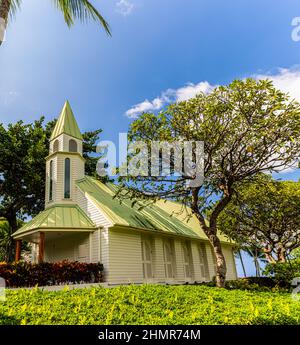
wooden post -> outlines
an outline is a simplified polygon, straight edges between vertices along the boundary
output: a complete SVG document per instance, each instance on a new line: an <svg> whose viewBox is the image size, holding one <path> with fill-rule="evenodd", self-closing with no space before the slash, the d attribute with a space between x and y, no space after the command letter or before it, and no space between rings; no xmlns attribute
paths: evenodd
<svg viewBox="0 0 300 345"><path fill-rule="evenodd" d="M44 254L45 238L45 234L44 232L40 232L39 245L38 262L38 263L42 263L44 260Z"/></svg>
<svg viewBox="0 0 300 345"><path fill-rule="evenodd" d="M22 240L16 240L16 246L15 259L16 263L18 261L20 261L21 257L21 250Z"/></svg>

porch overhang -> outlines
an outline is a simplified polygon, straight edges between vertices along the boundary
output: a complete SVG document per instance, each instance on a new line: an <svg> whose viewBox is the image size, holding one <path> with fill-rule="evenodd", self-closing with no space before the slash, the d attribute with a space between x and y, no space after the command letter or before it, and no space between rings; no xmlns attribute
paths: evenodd
<svg viewBox="0 0 300 345"><path fill-rule="evenodd" d="M15 239L33 240L40 232L46 233L50 235L55 233L94 232L97 228L88 216L83 211L78 205L67 205L54 205L48 208L39 214L15 232L12 236Z"/></svg>
<svg viewBox="0 0 300 345"><path fill-rule="evenodd" d="M33 229L29 231L14 235L13 236L14 239L17 240L21 239L22 240L35 243L38 243L39 239L39 236L40 232L44 232L47 236L47 238L53 238L57 237L58 238L64 235L79 233L91 233L95 231L95 230L100 228L86 228L88 229L80 228L48 228L36 228L38 229Z"/></svg>

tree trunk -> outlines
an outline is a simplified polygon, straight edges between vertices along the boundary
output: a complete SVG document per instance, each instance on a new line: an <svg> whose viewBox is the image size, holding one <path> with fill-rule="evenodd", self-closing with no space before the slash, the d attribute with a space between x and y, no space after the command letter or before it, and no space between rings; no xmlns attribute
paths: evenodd
<svg viewBox="0 0 300 345"><path fill-rule="evenodd" d="M208 238L209 241L212 246L216 260L216 285L219 287L225 287L226 275L227 271L225 258L222 250L221 243L217 235L217 218L220 213L226 206L230 202L232 195L230 193L219 202L213 211L210 220L210 226L207 226L205 219L199 211L198 204L199 198L198 194L200 189L199 187L193 189L192 194L192 211L196 216L199 222L200 226Z"/></svg>
<svg viewBox="0 0 300 345"><path fill-rule="evenodd" d="M256 270L256 277L260 277L260 268L259 264L258 259L257 257L254 257L254 261Z"/></svg>
<svg viewBox="0 0 300 345"><path fill-rule="evenodd" d="M216 260L216 283L218 287L225 287L225 283L227 270L225 258L222 250L221 243L218 237L217 236L215 231L208 228L205 232L213 248L214 253Z"/></svg>
<svg viewBox="0 0 300 345"><path fill-rule="evenodd" d="M271 254L271 250L264 248L263 251L267 261L270 263L276 263L276 261Z"/></svg>
<svg viewBox="0 0 300 345"><path fill-rule="evenodd" d="M277 258L279 262L281 262L285 263L286 261L286 257L284 247L283 249L282 247L278 249L277 254Z"/></svg>
<svg viewBox="0 0 300 345"><path fill-rule="evenodd" d="M238 250L238 253L242 267L243 272L245 279L247 275L246 276L246 272L242 256L241 251L242 250Z"/></svg>
<svg viewBox="0 0 300 345"><path fill-rule="evenodd" d="M257 248L252 249L254 250L249 249L249 253L252 258L253 258L253 260L255 267L256 273L256 277L260 277L260 268L258 254L259 256Z"/></svg>
<svg viewBox="0 0 300 345"><path fill-rule="evenodd" d="M1 0L0 9L0 45L1 45L4 39L6 29L8 21L9 12L11 7L11 0Z"/></svg>

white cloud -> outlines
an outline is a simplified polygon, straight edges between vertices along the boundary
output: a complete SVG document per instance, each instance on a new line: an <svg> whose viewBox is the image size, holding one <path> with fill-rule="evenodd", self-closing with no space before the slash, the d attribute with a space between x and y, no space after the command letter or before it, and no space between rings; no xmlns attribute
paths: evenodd
<svg viewBox="0 0 300 345"><path fill-rule="evenodd" d="M197 84L189 83L187 85L177 89L168 89L165 91L163 91L159 97L157 97L151 101L147 100L147 99L142 102L135 105L133 107L126 111L126 115L131 118L136 118L143 112L159 110L160 109L167 104L171 102L178 102L187 100L194 97L201 92L208 93L215 87L206 81L204 81Z"/></svg>
<svg viewBox="0 0 300 345"><path fill-rule="evenodd" d="M9 90L11 91L0 91L0 101L4 106L8 106L14 103L17 98L19 95L20 94L16 91Z"/></svg>
<svg viewBox="0 0 300 345"><path fill-rule="evenodd" d="M120 14L124 16L131 14L134 8L134 4L132 3L128 0L119 0L116 4L116 11Z"/></svg>
<svg viewBox="0 0 300 345"><path fill-rule="evenodd" d="M151 101L146 100L134 106L130 109L126 111L126 115L131 118L136 118L143 112L158 110L169 103L184 101L194 97L201 92L208 93L217 85L213 85L206 81L202 81L197 84L190 83L178 89L169 89L161 93L162 94ZM285 68L279 68L276 73L257 74L250 76L256 79L267 79L272 80L275 87L276 88L284 92L289 94L291 98L300 102L300 65L299 67ZM283 168L279 173L288 173L293 171L298 168L298 161L293 166Z"/></svg>
<svg viewBox="0 0 300 345"><path fill-rule="evenodd" d="M140 114L144 112L156 110L160 109L163 105L163 103L162 99L158 98L153 99L155 100L150 101L146 99L146 100L134 106L130 109L126 111L126 115L131 118L135 118Z"/></svg>
<svg viewBox="0 0 300 345"><path fill-rule="evenodd" d="M202 92L204 93L208 93L215 87L211 85L206 81L196 84L190 83L187 85L183 87L176 90L176 101L181 102L179 101L184 101L194 97L198 94Z"/></svg>
<svg viewBox="0 0 300 345"><path fill-rule="evenodd" d="M298 100L296 101L300 101L300 67L295 67L290 69L284 68L280 68L277 73L273 74L258 74L253 76L257 79L268 79L272 80L275 87L280 90L284 92L289 94L292 98Z"/></svg>
<svg viewBox="0 0 300 345"><path fill-rule="evenodd" d="M159 110L160 109L169 103L184 101L194 97L201 92L208 93L216 86L211 84L207 81L202 81L196 84L189 83L182 87L177 89L168 89L162 92L161 95L150 101L147 99L142 102L135 105L125 112L126 115L131 118L136 118L143 112ZM269 79L273 81L275 87L288 94L293 98L300 102L300 67L294 67L289 69L283 68L278 69L276 73L256 74L251 76L256 79Z"/></svg>

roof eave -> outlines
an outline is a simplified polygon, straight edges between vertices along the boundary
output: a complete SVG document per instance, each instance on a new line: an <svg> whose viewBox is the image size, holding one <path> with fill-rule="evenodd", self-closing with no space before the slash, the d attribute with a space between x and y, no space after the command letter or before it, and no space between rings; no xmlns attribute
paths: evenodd
<svg viewBox="0 0 300 345"><path fill-rule="evenodd" d="M93 232L102 227L80 228L76 228L72 227L66 228L40 227L42 228L34 228L22 231L23 232L18 233L18 231L13 234L12 235L13 238L16 239L38 232Z"/></svg>

